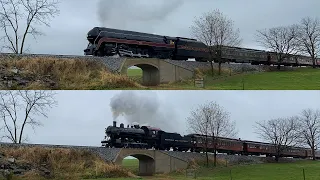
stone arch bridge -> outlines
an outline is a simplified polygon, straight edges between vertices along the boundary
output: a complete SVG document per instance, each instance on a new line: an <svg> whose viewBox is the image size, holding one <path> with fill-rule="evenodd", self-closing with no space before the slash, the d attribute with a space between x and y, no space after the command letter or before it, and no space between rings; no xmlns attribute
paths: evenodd
<svg viewBox="0 0 320 180"><path fill-rule="evenodd" d="M127 157L130 156L137 158L139 161L139 175L144 176L150 176L156 173L166 173L174 171L179 169L183 169L187 168L188 164L188 160L173 156L169 154L162 151L154 150L138 149L125 148L121 149L118 149L118 151L115 155L110 161L117 165L122 165L122 160ZM111 148L110 149L104 148L105 153L108 153L108 150L113 151L115 150Z"/></svg>
<svg viewBox="0 0 320 180"><path fill-rule="evenodd" d="M143 73L142 84L148 86L154 86L158 85L162 83L168 83L178 81L182 79L188 79L193 77L194 75L194 71L178 65L176 64L170 63L170 61L167 61L159 59L147 58L149 59L139 58L134 58L132 59L128 58L123 61L123 62L120 68L120 70L121 74L126 75L127 73L127 69L133 66L136 66L142 69Z"/></svg>

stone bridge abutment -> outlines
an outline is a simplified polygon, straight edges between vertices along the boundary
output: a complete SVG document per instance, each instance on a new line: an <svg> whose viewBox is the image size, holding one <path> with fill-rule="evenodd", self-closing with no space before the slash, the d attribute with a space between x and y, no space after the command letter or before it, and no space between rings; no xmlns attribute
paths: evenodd
<svg viewBox="0 0 320 180"><path fill-rule="evenodd" d="M120 69L121 74L126 75L127 75L127 71L129 67L135 66L141 68L143 72L142 83L142 85L149 86L156 86L162 83L167 83L179 81L179 80L192 78L194 75L194 71L168 62L164 60L158 59L146 59L140 58L142 59L135 58L137 59L125 59Z"/></svg>
<svg viewBox="0 0 320 180"><path fill-rule="evenodd" d="M149 155L145 153L133 152L132 153L128 152L123 152L119 154L115 162L115 164L120 165L121 167L123 159L129 156L131 156L137 158L139 161L139 174L137 175L144 176L153 176L151 175L155 174L155 161L154 157Z"/></svg>
<svg viewBox="0 0 320 180"><path fill-rule="evenodd" d="M139 161L139 175L144 176L151 176L156 173L166 173L171 172L175 170L187 168L188 162L185 160L174 157L160 151L154 150L133 149L127 148L123 148L125 149L121 149L114 161L114 163L118 165L122 165L122 163L123 159L129 156L136 157Z"/></svg>

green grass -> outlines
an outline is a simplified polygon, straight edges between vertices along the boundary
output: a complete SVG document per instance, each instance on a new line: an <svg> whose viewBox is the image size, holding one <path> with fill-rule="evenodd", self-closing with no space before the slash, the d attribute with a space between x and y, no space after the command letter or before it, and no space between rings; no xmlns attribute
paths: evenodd
<svg viewBox="0 0 320 180"><path fill-rule="evenodd" d="M126 168L130 170L134 173L137 173L139 168L139 160L137 159L125 159L122 161L122 165L125 169Z"/></svg>
<svg viewBox="0 0 320 180"><path fill-rule="evenodd" d="M142 69L128 69L127 71L127 75L130 77L138 77L136 76L142 77L142 71L143 73Z"/></svg>
<svg viewBox="0 0 320 180"><path fill-rule="evenodd" d="M318 90L320 87L320 69L302 68L291 71L276 71L272 72L250 73L234 75L231 76L227 74L219 77L217 76L213 77L209 75L205 75L205 89L210 90ZM195 88L193 80L185 80L187 81L168 84L163 84L159 86L155 87L148 87L145 89L168 89L177 90L181 89L184 90L203 89L201 88ZM133 77L137 77L141 78L142 74L141 69L129 69L128 72L129 76Z"/></svg>
<svg viewBox="0 0 320 180"><path fill-rule="evenodd" d="M319 89L320 85L320 69L313 69L307 68L305 69L301 69L293 71L268 72L251 74L244 74L227 78L222 80L209 80L207 81L209 88L225 90L239 90L243 89L243 85L245 90L304 90Z"/></svg>
<svg viewBox="0 0 320 180"><path fill-rule="evenodd" d="M143 72L142 69L128 69L127 72L127 76L132 79L139 83L142 83L142 76Z"/></svg>
<svg viewBox="0 0 320 180"><path fill-rule="evenodd" d="M289 163L280 163L260 164L256 165L236 166L231 167L209 168L203 168L197 171L197 180L230 180L230 171L233 180L303 180L303 168L305 171L306 180L320 180L320 161L299 161L301 162ZM182 180L187 179L184 173L173 173L168 175L157 175L153 177L146 177L141 179L167 180ZM111 178L106 180L127 180L131 178Z"/></svg>

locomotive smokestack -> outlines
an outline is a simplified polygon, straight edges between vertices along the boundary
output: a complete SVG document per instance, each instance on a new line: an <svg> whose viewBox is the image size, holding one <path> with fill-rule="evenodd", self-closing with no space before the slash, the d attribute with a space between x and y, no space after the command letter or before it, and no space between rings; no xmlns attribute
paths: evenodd
<svg viewBox="0 0 320 180"><path fill-rule="evenodd" d="M116 121L113 121L113 127L116 127L117 123Z"/></svg>
<svg viewBox="0 0 320 180"><path fill-rule="evenodd" d="M124 124L122 122L120 125L120 128L124 128Z"/></svg>

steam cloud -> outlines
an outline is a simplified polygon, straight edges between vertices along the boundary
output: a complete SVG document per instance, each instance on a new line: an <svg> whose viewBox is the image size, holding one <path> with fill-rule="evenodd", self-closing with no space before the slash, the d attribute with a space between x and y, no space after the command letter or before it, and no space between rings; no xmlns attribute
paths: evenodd
<svg viewBox="0 0 320 180"><path fill-rule="evenodd" d="M101 25L105 27L122 29L127 30L141 31L151 33L154 31L155 26L165 19L167 18L181 6L183 5L184 0L129 0L100 0L98 4L98 15Z"/></svg>
<svg viewBox="0 0 320 180"><path fill-rule="evenodd" d="M173 132L177 132L175 113L174 108L170 107L167 103L162 103L159 99L156 93L149 91L148 92L142 91L123 91L116 95L111 99L110 106L113 113L113 120L117 121L122 115L129 124L135 123L139 123L141 125L147 125L160 128L165 131Z"/></svg>

